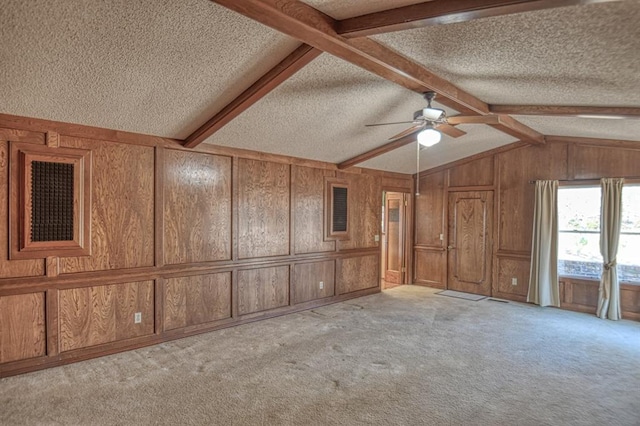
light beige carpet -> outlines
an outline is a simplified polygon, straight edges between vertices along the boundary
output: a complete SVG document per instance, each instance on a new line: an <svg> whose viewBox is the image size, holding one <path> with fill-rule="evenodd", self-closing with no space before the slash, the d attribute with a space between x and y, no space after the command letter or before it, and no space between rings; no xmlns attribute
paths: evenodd
<svg viewBox="0 0 640 426"><path fill-rule="evenodd" d="M605 321L589 315L513 303L505 304L484 300L476 302L434 295L435 290L405 285L380 294L257 323L232 328L112 356L0 380L0 425L48 424L159 424L280 425L640 425L640 323L628 321Z"/></svg>

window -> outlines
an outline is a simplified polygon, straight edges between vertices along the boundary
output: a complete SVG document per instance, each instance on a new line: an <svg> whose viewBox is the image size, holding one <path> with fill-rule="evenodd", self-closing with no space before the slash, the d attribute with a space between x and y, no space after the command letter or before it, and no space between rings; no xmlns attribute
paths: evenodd
<svg viewBox="0 0 640 426"><path fill-rule="evenodd" d="M89 181L91 160L90 151L76 149L47 147L40 145L13 143L11 154L11 197L10 222L13 230L10 236L10 259L41 258L52 256L81 256L90 254L89 236L90 232L90 186Z"/></svg>
<svg viewBox="0 0 640 426"><path fill-rule="evenodd" d="M600 279L602 267L602 257L600 253L600 224L601 190L599 186L591 187L563 187L558 190L559 247L558 254L558 266L560 275L571 276L593 279ZM622 224L617 259L619 281L640 283L640 185L634 185L624 184L622 195Z"/></svg>
<svg viewBox="0 0 640 426"><path fill-rule="evenodd" d="M349 231L348 227L349 221L349 187L346 181L333 178L327 178L325 190L325 240L345 240L349 239Z"/></svg>

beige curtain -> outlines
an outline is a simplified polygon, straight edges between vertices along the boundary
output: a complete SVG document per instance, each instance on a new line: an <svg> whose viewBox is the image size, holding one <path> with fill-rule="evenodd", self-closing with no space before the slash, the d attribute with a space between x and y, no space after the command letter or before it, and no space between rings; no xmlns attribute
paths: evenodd
<svg viewBox="0 0 640 426"><path fill-rule="evenodd" d="M557 266L558 258L558 234L557 203L558 181L537 181L535 187L535 199L531 262L529 287L527 301L543 306L560 306L560 301Z"/></svg>
<svg viewBox="0 0 640 426"><path fill-rule="evenodd" d="M602 191L601 214L600 251L603 257L603 268L600 282L597 315L603 319L619 320L621 318L620 293L616 263L622 217L622 197L623 179L603 178L601 182Z"/></svg>

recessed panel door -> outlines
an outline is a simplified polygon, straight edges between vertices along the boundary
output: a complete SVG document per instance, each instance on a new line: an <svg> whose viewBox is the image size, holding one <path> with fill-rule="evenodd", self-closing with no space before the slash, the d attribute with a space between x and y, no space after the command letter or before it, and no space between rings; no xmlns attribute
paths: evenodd
<svg viewBox="0 0 640 426"><path fill-rule="evenodd" d="M385 207L385 220L386 240L385 263L386 267L385 274L385 282L393 284L403 284L404 254L404 225L405 217L404 194L389 192L386 194Z"/></svg>
<svg viewBox="0 0 640 426"><path fill-rule="evenodd" d="M449 210L448 267L448 289L483 295L490 295L492 275L491 271L492 247L493 191L476 191L474 192L453 192L449 194Z"/></svg>

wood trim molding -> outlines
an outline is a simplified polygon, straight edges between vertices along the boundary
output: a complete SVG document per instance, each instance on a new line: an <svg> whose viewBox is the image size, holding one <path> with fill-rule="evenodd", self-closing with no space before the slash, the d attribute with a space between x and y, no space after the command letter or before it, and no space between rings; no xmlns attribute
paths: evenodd
<svg viewBox="0 0 640 426"><path fill-rule="evenodd" d="M91 254L91 151L78 149L64 148L52 148L48 146L23 143L12 143L10 158L10 199L9 214L10 230L9 235L10 259L25 259L44 258L59 256L83 256ZM73 164L73 238L66 241L32 241L32 172L33 162ZM57 267L54 272L57 276Z"/></svg>
<svg viewBox="0 0 640 426"><path fill-rule="evenodd" d="M323 52L307 44L303 44L297 48L282 61L265 74L241 94L227 105L224 108L185 139L184 146L188 148L194 148L231 121L313 60Z"/></svg>
<svg viewBox="0 0 640 426"><path fill-rule="evenodd" d="M640 108L634 107L604 107L582 106L563 106L541 105L490 105L490 112L497 114L530 115L545 116L554 116L577 117L585 116L585 118L591 118L588 116L599 116L615 118L635 118L640 117Z"/></svg>
<svg viewBox="0 0 640 426"><path fill-rule="evenodd" d="M590 1L586 0L449 0L447 1L427 1L417 4L363 15L338 21L337 33L347 38L362 37L435 25L465 22L477 19L552 8L616 0Z"/></svg>

